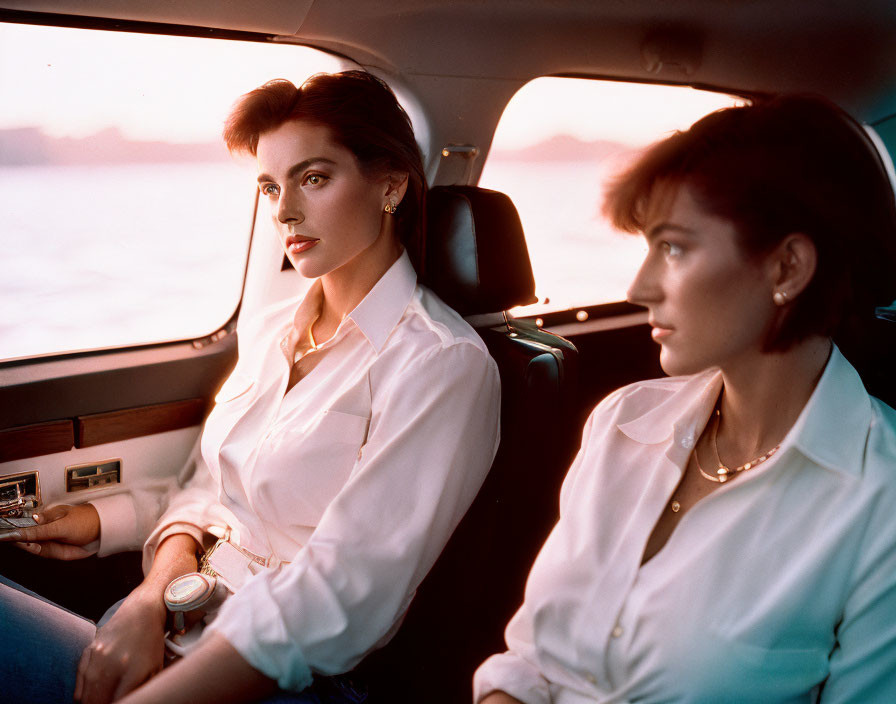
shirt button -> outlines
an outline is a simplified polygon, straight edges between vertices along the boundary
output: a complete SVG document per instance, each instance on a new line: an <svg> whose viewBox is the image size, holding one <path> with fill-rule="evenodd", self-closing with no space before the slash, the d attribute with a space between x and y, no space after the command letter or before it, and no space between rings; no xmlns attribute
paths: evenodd
<svg viewBox="0 0 896 704"><path fill-rule="evenodd" d="M680 443L683 448L688 450L693 448L695 443L693 436L689 435L681 439Z"/></svg>
<svg viewBox="0 0 896 704"><path fill-rule="evenodd" d="M611 632L611 636L614 638L618 638L623 634L623 630L621 626L617 625L616 625Z"/></svg>

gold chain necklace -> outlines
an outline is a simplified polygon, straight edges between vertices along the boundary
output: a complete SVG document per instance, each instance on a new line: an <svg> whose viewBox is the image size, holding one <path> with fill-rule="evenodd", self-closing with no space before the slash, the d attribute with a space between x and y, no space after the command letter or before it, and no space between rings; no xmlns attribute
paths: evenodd
<svg viewBox="0 0 896 704"><path fill-rule="evenodd" d="M717 443L717 434L720 423L720 410L716 409L715 414L716 416L715 423L711 432L711 443L713 447L718 465L718 469L715 477L704 471L700 464L698 454L696 450L693 452L696 465L701 475L708 480L719 483L724 483L740 472L749 470L758 466L766 461L774 455L780 447L780 443L773 448L757 458L750 461L738 467L732 469L725 466L722 462L719 455Z"/></svg>
<svg viewBox="0 0 896 704"><path fill-rule="evenodd" d="M308 354L319 350L319 347L314 338L311 328L309 326L308 335L310 346L310 348L301 350L297 349L294 352L294 358L292 366L296 367L303 358Z"/></svg>

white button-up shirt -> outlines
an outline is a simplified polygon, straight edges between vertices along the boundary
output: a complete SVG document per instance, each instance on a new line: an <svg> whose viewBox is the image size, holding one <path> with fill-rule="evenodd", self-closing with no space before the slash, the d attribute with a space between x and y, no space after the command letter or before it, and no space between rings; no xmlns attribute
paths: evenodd
<svg viewBox="0 0 896 704"><path fill-rule="evenodd" d="M275 565L254 576L226 602L209 629L221 633L249 663L287 689L301 690L311 682L311 672L334 673L348 670L388 635L409 605L415 591L479 489L498 448L499 381L497 369L478 335L453 311L417 281L406 253L391 267L357 307L342 322L333 337L310 352L301 343L320 308L320 286L316 282L296 310L296 302L278 304L240 332L240 355L237 366L218 394L200 443L204 462L186 488L176 495L145 546L146 563L150 563L156 546L166 535L187 532L208 545L208 528L228 525L239 544ZM287 392L295 345L308 356L308 373Z"/></svg>
<svg viewBox="0 0 896 704"><path fill-rule="evenodd" d="M560 496L561 517L532 566L523 604L505 630L509 651L486 660L475 675L475 700L500 689L529 704L566 704L644 702L804 702L820 700L824 702L896 702L896 412L867 394L855 371L835 347L822 378L775 457L702 499L685 515L663 548L643 566L639 565L650 533L670 501L694 445L711 413L722 384L719 372L638 383L615 392L595 409L585 428L582 447L564 483Z"/></svg>

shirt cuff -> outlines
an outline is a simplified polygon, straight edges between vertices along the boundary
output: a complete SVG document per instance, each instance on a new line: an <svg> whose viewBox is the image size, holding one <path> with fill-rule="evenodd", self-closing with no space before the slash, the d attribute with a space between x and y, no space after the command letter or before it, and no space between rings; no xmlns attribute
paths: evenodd
<svg viewBox="0 0 896 704"><path fill-rule="evenodd" d="M500 690L527 704L551 704L551 697L547 682L530 663L512 652L490 656L478 669L474 675L473 686L475 704L492 692Z"/></svg>
<svg viewBox="0 0 896 704"><path fill-rule="evenodd" d="M113 495L95 498L89 502L97 511L100 523L100 532L98 556L102 557L123 551L139 549L141 543L137 535L137 517L134 503L130 495L125 492Z"/></svg>
<svg viewBox="0 0 896 704"><path fill-rule="evenodd" d="M271 573L261 573L245 584L239 592L226 600L215 618L203 632L203 639L210 632L216 632L225 638L249 664L270 678L276 680L280 689L299 693L312 684L312 673L300 649L288 633L266 579Z"/></svg>

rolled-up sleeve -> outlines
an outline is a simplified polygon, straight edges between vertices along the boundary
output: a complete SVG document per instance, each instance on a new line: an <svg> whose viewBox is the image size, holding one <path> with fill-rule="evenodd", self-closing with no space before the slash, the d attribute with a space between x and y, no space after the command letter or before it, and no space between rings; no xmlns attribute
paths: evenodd
<svg viewBox="0 0 896 704"><path fill-rule="evenodd" d="M347 483L327 508L313 534L291 564L259 574L226 602L209 630L222 634L251 665L275 680L283 689L300 690L310 683L312 671L329 674L347 671L389 634L407 608L421 580L429 570L481 486L497 449L500 390L497 368L485 351L468 340L436 347L411 361L374 396L369 436Z"/></svg>

